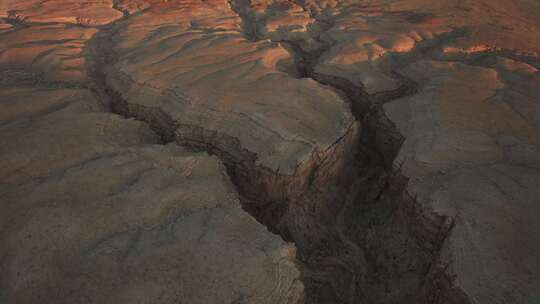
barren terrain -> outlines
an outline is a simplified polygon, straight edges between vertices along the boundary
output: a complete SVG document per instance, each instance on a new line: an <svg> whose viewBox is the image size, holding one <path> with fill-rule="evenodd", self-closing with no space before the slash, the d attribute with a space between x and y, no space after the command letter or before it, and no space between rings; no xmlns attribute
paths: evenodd
<svg viewBox="0 0 540 304"><path fill-rule="evenodd" d="M527 304L540 303L540 17L540 3L536 0L209 0L1 0L0 9L0 303L260 303L321 304L342 303Z"/></svg>

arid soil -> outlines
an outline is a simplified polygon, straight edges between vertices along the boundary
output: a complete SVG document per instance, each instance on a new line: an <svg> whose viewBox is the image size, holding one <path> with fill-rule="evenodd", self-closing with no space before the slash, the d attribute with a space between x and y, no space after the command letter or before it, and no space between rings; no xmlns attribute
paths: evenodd
<svg viewBox="0 0 540 304"><path fill-rule="evenodd" d="M540 304L540 11L540 2L533 0L186 0L47 0L2 0L0 10L0 303L255 303L326 304L337 303Z"/></svg>

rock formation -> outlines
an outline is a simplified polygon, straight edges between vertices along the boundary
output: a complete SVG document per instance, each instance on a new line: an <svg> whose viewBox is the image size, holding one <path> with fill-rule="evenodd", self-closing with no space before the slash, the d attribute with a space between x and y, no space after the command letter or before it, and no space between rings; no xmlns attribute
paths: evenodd
<svg viewBox="0 0 540 304"><path fill-rule="evenodd" d="M533 0L502 1L354 0L184 0L23 1L5 0L0 7L0 303L455 303L535 303L540 297L540 161L540 4Z"/></svg>

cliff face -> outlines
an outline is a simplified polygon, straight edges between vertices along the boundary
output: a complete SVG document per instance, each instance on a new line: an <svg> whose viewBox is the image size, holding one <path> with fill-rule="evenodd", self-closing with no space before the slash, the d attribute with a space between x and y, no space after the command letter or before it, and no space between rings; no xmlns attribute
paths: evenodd
<svg viewBox="0 0 540 304"><path fill-rule="evenodd" d="M199 1L7 1L0 4L0 131L2 142L0 149L0 303L530 303L540 300L540 227L536 218L540 211L540 5L534 1L267 1L221 0Z"/></svg>

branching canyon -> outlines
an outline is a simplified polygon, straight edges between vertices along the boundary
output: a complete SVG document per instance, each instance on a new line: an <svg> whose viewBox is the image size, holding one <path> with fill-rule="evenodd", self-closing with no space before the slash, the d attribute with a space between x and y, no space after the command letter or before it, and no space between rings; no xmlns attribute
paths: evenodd
<svg viewBox="0 0 540 304"><path fill-rule="evenodd" d="M479 303L536 303L540 298L540 98L540 5L537 1L317 0L195 0L6 1L0 5L0 168L0 303L371 303L423 303L446 304Z"/></svg>

